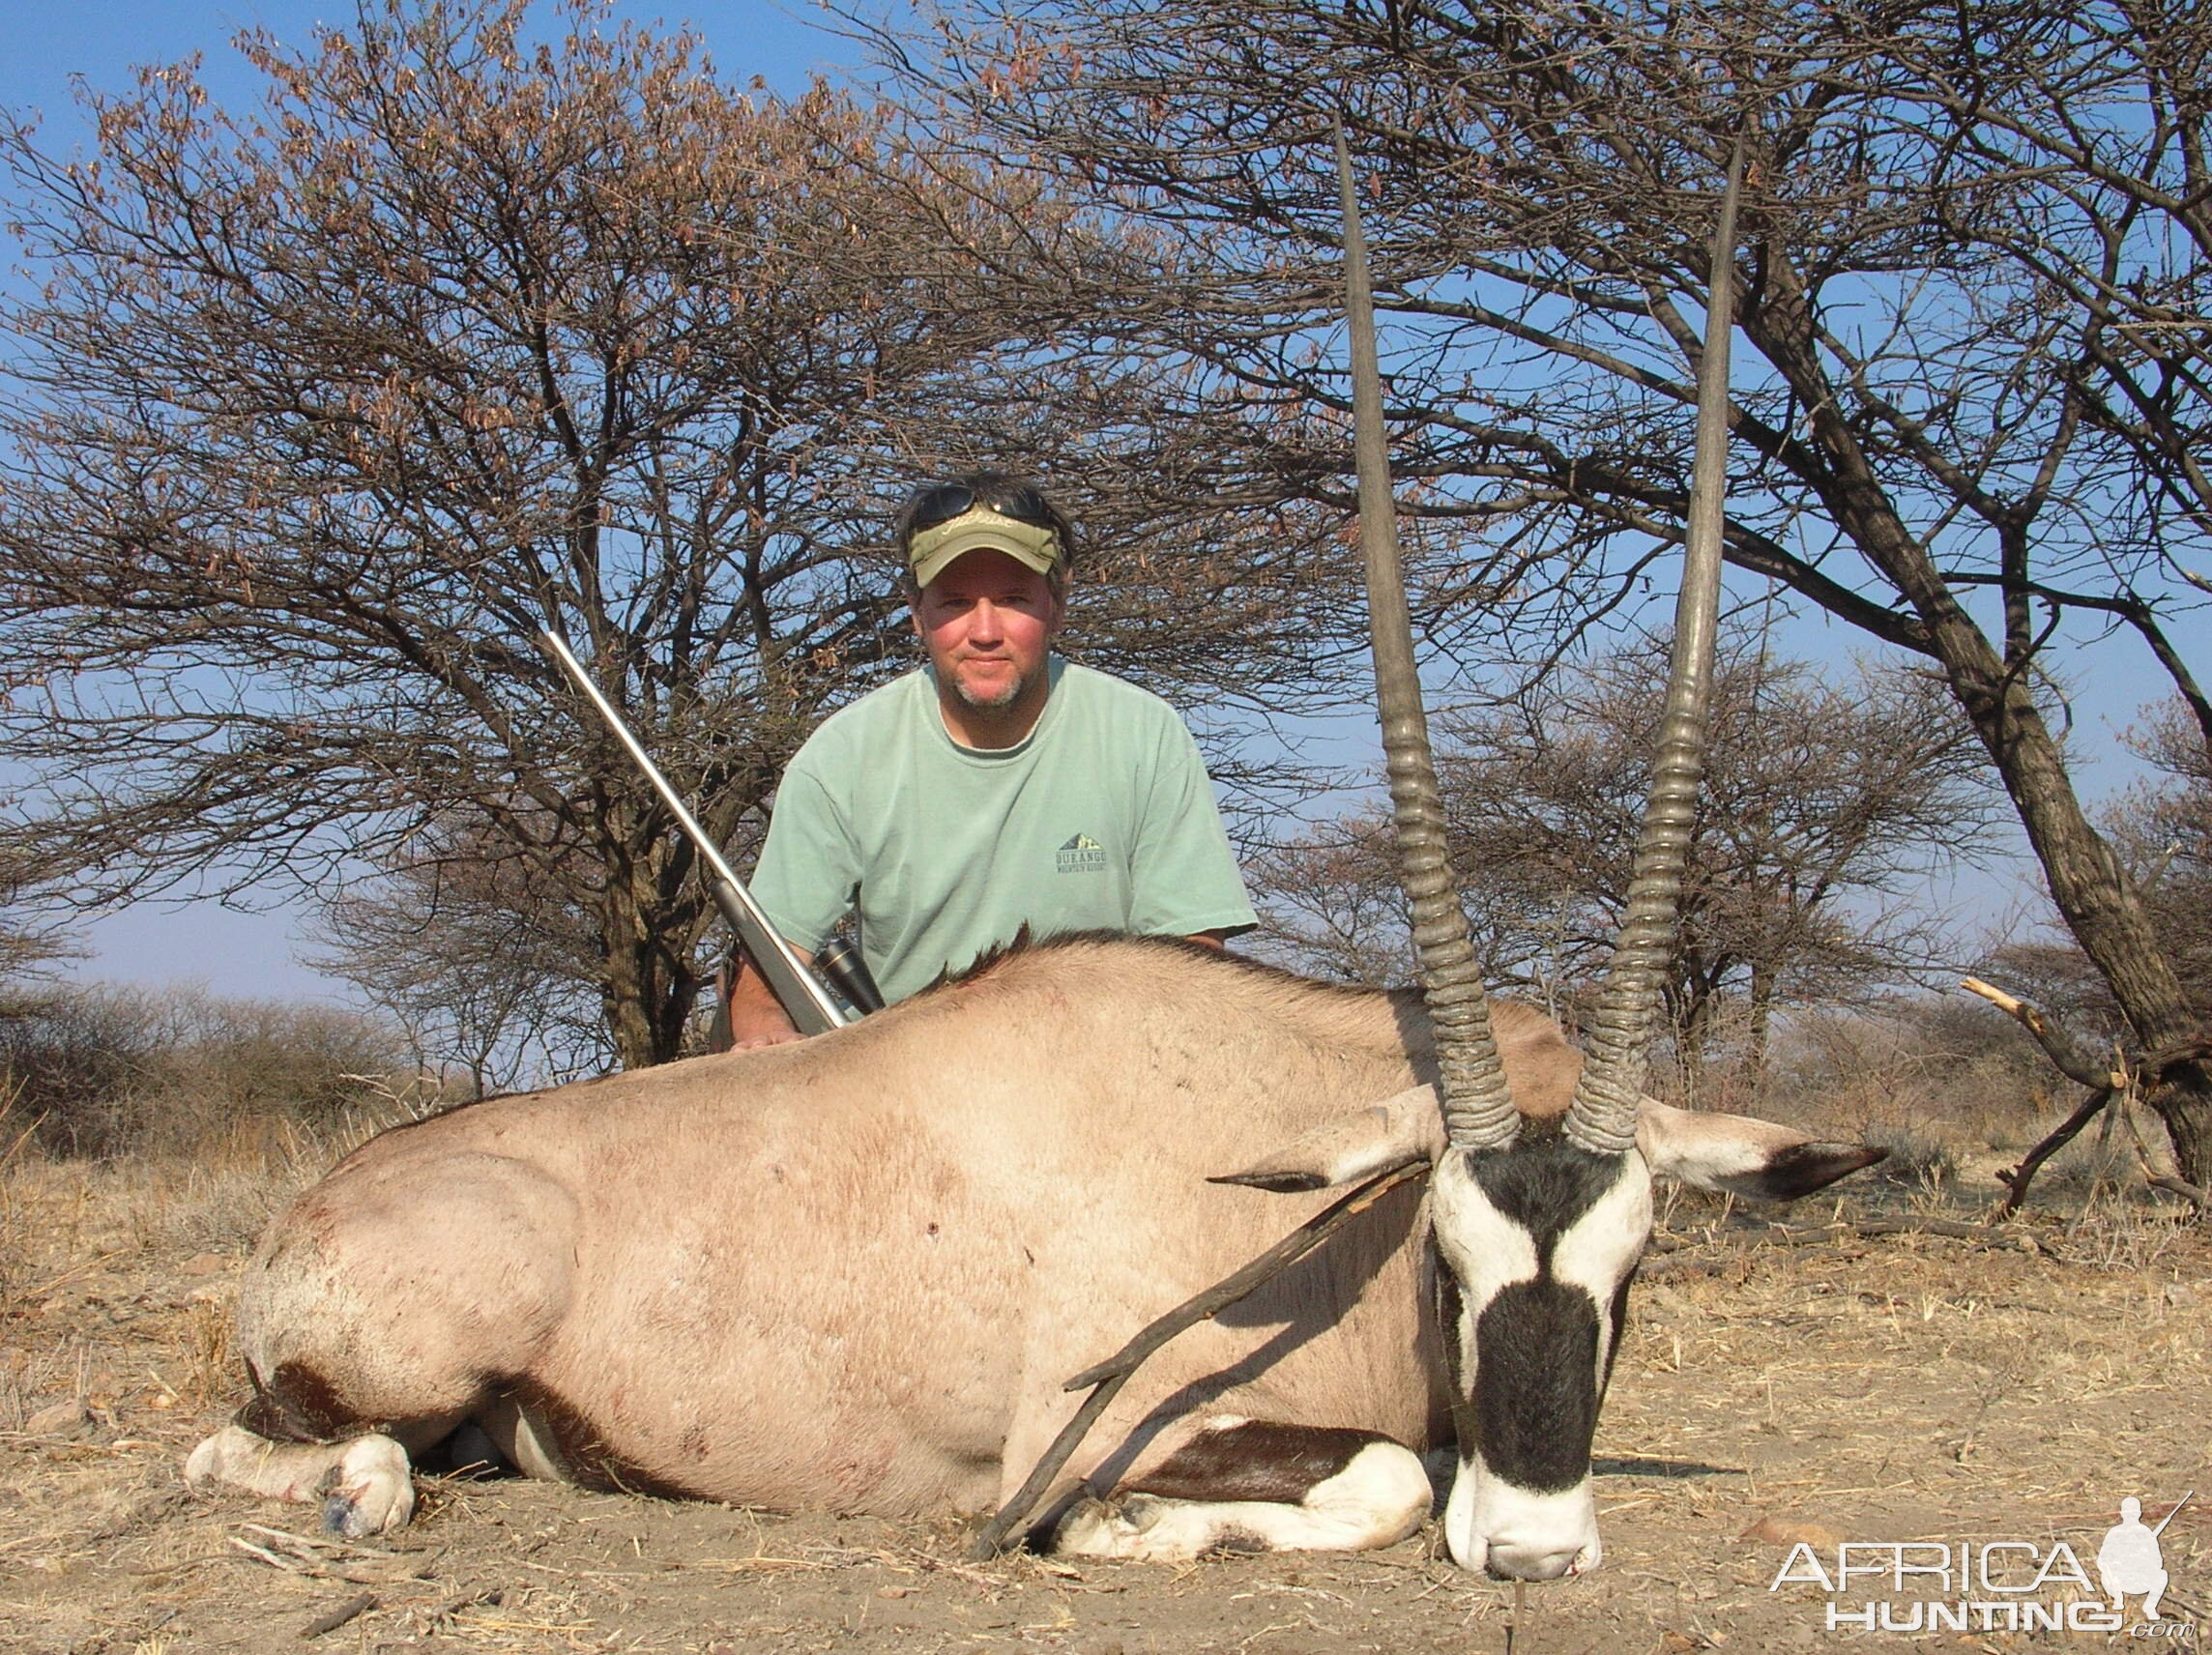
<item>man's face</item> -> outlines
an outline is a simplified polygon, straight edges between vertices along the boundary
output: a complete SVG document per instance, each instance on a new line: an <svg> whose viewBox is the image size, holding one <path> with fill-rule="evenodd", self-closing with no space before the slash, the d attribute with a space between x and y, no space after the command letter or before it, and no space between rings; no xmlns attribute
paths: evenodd
<svg viewBox="0 0 2212 1655"><path fill-rule="evenodd" d="M1027 686L1039 682L1049 643L1061 624L1062 606L1053 596L1045 577L1001 550L983 548L961 555L922 591L915 609L916 630L925 645L941 684L949 686L965 705L979 710L1003 710L1015 704Z"/></svg>

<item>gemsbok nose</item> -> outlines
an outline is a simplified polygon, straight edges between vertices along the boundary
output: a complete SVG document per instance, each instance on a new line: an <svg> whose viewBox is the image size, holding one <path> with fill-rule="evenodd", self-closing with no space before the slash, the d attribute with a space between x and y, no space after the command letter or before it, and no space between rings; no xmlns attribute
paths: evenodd
<svg viewBox="0 0 2212 1655"><path fill-rule="evenodd" d="M1508 1540L1493 1539L1489 1545L1485 1566L1488 1574L1497 1579L1544 1582L1559 1579L1571 1572L1583 1549L1577 1546L1560 1547L1540 1542L1521 1545Z"/></svg>

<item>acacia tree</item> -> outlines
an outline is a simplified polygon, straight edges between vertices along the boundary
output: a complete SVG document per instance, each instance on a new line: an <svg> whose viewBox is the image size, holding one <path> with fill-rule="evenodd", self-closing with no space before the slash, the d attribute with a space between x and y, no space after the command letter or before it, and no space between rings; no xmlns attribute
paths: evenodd
<svg viewBox="0 0 2212 1655"><path fill-rule="evenodd" d="M2162 783L2138 789L2120 810L2113 836L2164 936L2169 937L2184 988L2207 1018L2212 1018L2212 756L2190 710L2176 701L2153 711L2139 735L2139 749L2168 778Z"/></svg>
<svg viewBox="0 0 2212 1655"><path fill-rule="evenodd" d="M112 903L192 874L231 893L417 861L429 839L481 846L509 888L581 918L613 1048L630 1065L673 1057L709 960L693 854L537 642L540 626L566 631L714 835L737 842L800 738L824 710L905 664L909 645L882 530L913 477L987 457L1047 411L1017 371L1062 304L1025 267L1038 237L1074 258L1068 217L1032 184L927 158L875 112L819 87L793 101L733 91L701 63L692 39L613 27L584 3L557 44L528 44L523 0L391 1L295 54L261 34L241 41L268 86L261 107L236 116L213 107L189 66L145 72L133 94L90 98L98 155L80 163L44 152L26 127L0 124L18 235L47 281L4 315L15 348L0 424L0 741L40 779L0 824L0 854L29 886ZM1086 597L1105 659L1143 645L1121 611L1211 591L1151 670L1165 683L1202 664L1225 682L1298 641L1262 614L1273 565L1151 541L1151 581ZM1052 459L1111 474L1111 447L1062 441Z"/></svg>
<svg viewBox="0 0 2212 1655"><path fill-rule="evenodd" d="M912 89L960 111L990 146L1147 218L1154 272L1100 293L1107 331L1150 338L1255 397L1339 412L1349 401L1331 354L1315 347L1334 302L1328 121L1350 128L1368 188L1380 306L1395 319L1391 408L1407 512L1425 519L1429 610L1443 619L1498 597L1525 629L1534 595L1556 599L1542 650L1612 610L1679 534L1687 481L1706 222L1739 132L1752 166L1735 296L1740 334L1728 554L1733 564L1937 670L2012 798L2060 914L2123 1009L2187 1176L2212 1176L2212 1073L2168 942L2083 806L2037 693L2046 652L2085 627L2126 629L2168 675L2201 734L2212 712L2171 636L2179 559L2203 555L2212 521L2198 457L2206 426L2212 233L2202 93L2212 22L2193 5L2009 0L1943 11L1873 0L1769 0L1700 12L1536 0L1500 11L1454 4L1061 0L940 16L929 39L886 44ZM1285 491L1343 498L1341 441L1279 471Z"/></svg>
<svg viewBox="0 0 2212 1655"><path fill-rule="evenodd" d="M404 1032L418 1064L465 1074L473 1095L598 1071L610 1057L597 965L603 953L592 912L548 891L533 877L533 864L500 834L441 823L417 835L378 877L347 886L326 901L310 932L315 946L306 963L353 985Z"/></svg>
<svg viewBox="0 0 2212 1655"><path fill-rule="evenodd" d="M1929 967L1948 944L1936 917L1902 901L1938 872L1988 850L1994 801L1962 721L1926 676L1866 671L1849 686L1824 684L1807 664L1773 659L1741 636L1724 650L1712 685L1713 744L1684 877L1681 942L1665 993L1681 1058L1700 1063L1720 1008L1733 1000L1748 1006L1751 1064L1761 1066L1775 1009L1861 998ZM1498 708L1441 717L1439 768L1455 873L1489 977L1531 992L1568 1017L1608 960L1625 904L1658 714L1649 687L1666 663L1664 641L1648 640L1580 668L1543 675ZM1404 977L1408 947L1403 903L1386 900L1391 866L1387 821L1364 812L1324 824L1258 863L1265 903L1276 939L1303 963L1367 981Z"/></svg>
<svg viewBox="0 0 2212 1655"><path fill-rule="evenodd" d="M18 978L38 974L49 963L80 952L55 924L36 918L18 904L22 881L12 877L11 858L0 857L0 1006L5 1004Z"/></svg>

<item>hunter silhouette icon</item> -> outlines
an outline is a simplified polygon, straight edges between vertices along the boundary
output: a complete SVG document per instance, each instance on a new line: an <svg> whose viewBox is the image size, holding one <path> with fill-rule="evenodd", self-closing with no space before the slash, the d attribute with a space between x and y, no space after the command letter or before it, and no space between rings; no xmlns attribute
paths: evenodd
<svg viewBox="0 0 2212 1655"><path fill-rule="evenodd" d="M2133 1495L2124 1498L2120 1508L2120 1522L2108 1531L2096 1556L2102 1588L2111 1599L2115 1613L2124 1612L2123 1599L2125 1595L2143 1594L2142 1620L2157 1621L2159 1605L2169 1579L2164 1564L2159 1536L2194 1495L2193 1489L2153 1528L2140 1522L2140 1501Z"/></svg>

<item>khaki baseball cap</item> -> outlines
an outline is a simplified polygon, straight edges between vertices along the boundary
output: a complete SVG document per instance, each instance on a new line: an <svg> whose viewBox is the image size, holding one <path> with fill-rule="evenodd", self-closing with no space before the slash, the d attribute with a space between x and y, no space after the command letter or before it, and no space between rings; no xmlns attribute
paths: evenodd
<svg viewBox="0 0 2212 1655"><path fill-rule="evenodd" d="M1039 574L1048 574L1063 555L1058 535L1051 528L1008 517L980 505L960 515L914 535L909 547L910 567L917 586L926 587L959 557L977 549L1000 549Z"/></svg>

